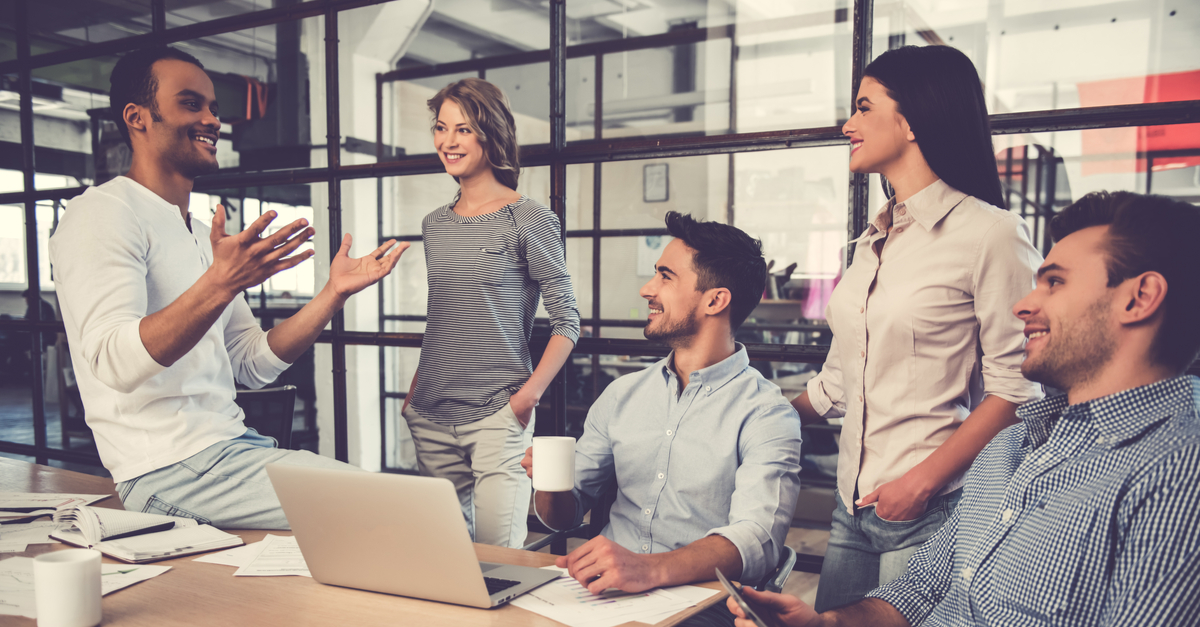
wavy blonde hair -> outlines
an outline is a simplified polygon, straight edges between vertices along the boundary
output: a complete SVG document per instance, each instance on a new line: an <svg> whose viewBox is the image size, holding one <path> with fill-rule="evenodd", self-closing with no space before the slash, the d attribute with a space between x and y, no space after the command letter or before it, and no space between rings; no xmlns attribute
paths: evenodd
<svg viewBox="0 0 1200 627"><path fill-rule="evenodd" d="M460 107L471 129L478 137L494 175L499 182L515 190L519 176L519 148L516 137L515 121L507 98L499 88L484 80L472 77L463 79L448 85L426 102L432 115L431 129L436 126L438 114L445 101L450 100Z"/></svg>

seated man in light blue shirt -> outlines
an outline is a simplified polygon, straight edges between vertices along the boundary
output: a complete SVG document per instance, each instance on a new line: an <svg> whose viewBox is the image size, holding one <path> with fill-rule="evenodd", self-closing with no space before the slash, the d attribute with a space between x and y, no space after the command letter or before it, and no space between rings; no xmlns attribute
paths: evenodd
<svg viewBox="0 0 1200 627"><path fill-rule="evenodd" d="M733 340L734 333L761 299L767 273L760 243L734 227L670 212L665 221L673 237L656 265L656 276L640 290L650 309L644 336L670 345L672 353L651 367L615 380L593 404L575 452L575 489L570 492L537 492L535 500L537 516L551 529L573 528L596 501L603 486L615 475L617 492L608 523L600 535L556 562L593 593L614 587L629 592L712 579L717 566L731 578L754 583L774 571L791 521L799 487L800 422L797 414L777 388L749 366L746 348ZM693 618L693 624L730 624L733 618L720 607ZM522 462L532 477L532 450Z"/></svg>

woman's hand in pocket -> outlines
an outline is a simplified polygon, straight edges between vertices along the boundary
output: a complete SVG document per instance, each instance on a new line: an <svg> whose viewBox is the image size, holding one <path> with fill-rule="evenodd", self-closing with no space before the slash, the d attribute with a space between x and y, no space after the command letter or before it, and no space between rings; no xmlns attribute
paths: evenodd
<svg viewBox="0 0 1200 627"><path fill-rule="evenodd" d="M523 388L511 396L509 403L513 411L522 427L527 427L532 417L534 409L538 405L539 399L528 392L527 394Z"/></svg>
<svg viewBox="0 0 1200 627"><path fill-rule="evenodd" d="M926 512L929 495L911 476L911 471L898 479L884 484L855 503L859 507L865 507L875 503L875 513L880 519L890 522L905 522L915 520Z"/></svg>

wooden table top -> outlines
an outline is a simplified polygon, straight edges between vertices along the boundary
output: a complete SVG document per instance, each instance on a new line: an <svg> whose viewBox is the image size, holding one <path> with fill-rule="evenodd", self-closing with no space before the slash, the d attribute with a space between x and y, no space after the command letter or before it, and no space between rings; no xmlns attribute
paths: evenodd
<svg viewBox="0 0 1200 627"><path fill-rule="evenodd" d="M419 625L426 626L551 627L563 624L511 605L485 610L320 584L308 577L233 577L234 567L193 562L198 554L154 563L173 567L169 572L103 597L103 624L124 627L160 627L176 625ZM121 508L112 480L0 457L0 491L112 494L95 506ZM479 560L537 567L553 564L554 555L476 544ZM685 610L655 627L669 627L713 603L723 602L724 594L717 594L698 607ZM248 544L262 539L266 534L291 535L287 532L254 530L233 532ZM70 548L63 544L38 544L17 555L32 557L42 553ZM35 620L5 615L0 620L5 625L34 627ZM707 588L720 589L718 582L700 584ZM630 623L627 627L645 627L642 623ZM104 556L105 563L121 563Z"/></svg>

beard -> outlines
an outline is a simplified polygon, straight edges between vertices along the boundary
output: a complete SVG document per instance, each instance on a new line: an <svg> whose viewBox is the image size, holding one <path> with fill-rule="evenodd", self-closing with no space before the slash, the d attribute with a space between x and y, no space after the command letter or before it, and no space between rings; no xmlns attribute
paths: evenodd
<svg viewBox="0 0 1200 627"><path fill-rule="evenodd" d="M647 339L661 342L673 348L684 348L690 345L692 339L699 330L699 323L691 311L681 320L660 320L657 327L652 329L649 323L644 329L644 335Z"/></svg>
<svg viewBox="0 0 1200 627"><path fill-rule="evenodd" d="M1022 373L1027 379L1066 391L1089 382L1111 359L1116 347L1115 341L1108 332L1109 320L1109 304L1099 299L1088 307L1081 319L1071 323L1060 323L1057 331L1051 332L1050 339L1036 357L1027 357L1021 368Z"/></svg>
<svg viewBox="0 0 1200 627"><path fill-rule="evenodd" d="M174 144L163 156L163 160L170 164L176 171L188 178L194 179L202 175L214 173L220 168L215 160L210 160L198 152L189 132L190 128L181 128Z"/></svg>

